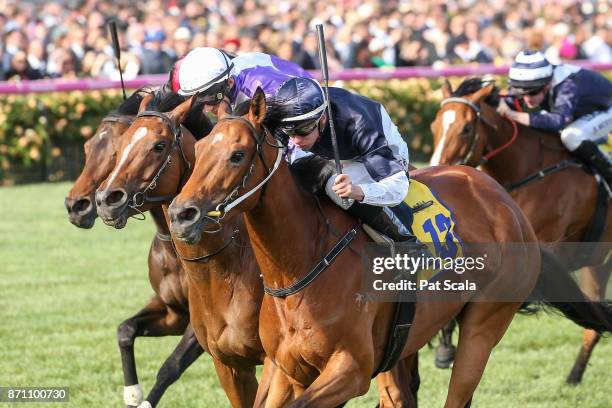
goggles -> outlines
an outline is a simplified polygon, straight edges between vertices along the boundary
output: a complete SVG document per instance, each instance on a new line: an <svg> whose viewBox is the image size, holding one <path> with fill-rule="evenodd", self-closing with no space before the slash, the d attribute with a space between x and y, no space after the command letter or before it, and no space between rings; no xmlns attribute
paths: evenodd
<svg viewBox="0 0 612 408"><path fill-rule="evenodd" d="M290 137L295 136L302 136L300 137L306 136L313 132L319 124L321 117L317 118L317 119L303 123L299 125L291 127L283 127L282 129L285 134Z"/></svg>
<svg viewBox="0 0 612 408"><path fill-rule="evenodd" d="M530 89L525 89L515 88L516 93L520 96L534 96L540 94L544 89L544 87L538 87L540 88Z"/></svg>
<svg viewBox="0 0 612 408"><path fill-rule="evenodd" d="M227 84L224 82L214 86L205 92L199 93L196 98L196 102L203 103L206 105L216 105L220 103L224 99L226 92Z"/></svg>

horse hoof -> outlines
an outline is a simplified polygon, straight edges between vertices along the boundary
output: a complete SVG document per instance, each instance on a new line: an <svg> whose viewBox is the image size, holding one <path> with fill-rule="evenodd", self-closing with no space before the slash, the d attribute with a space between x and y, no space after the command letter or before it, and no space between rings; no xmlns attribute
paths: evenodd
<svg viewBox="0 0 612 408"><path fill-rule="evenodd" d="M435 359L435 367L442 369L447 369L451 367L453 363L456 349L454 346L448 347L443 346L439 346L436 350Z"/></svg>
<svg viewBox="0 0 612 408"><path fill-rule="evenodd" d="M581 383L582 377L581 375L576 375L572 373L566 378L566 383L569 385L578 385Z"/></svg>

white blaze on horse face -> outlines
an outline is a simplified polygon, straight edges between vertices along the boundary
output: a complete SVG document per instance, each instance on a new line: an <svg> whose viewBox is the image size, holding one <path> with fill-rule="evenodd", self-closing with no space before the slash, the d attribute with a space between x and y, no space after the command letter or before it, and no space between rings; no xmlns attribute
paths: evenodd
<svg viewBox="0 0 612 408"><path fill-rule="evenodd" d="M108 132L109 131L105 129L106 130L102 130L104 131L100 132L98 136L99 136L99 139L103 139L106 135Z"/></svg>
<svg viewBox="0 0 612 408"><path fill-rule="evenodd" d="M442 122L443 131L441 140L434 153L430 161L430 165L434 166L439 165L441 158L442 152L444 151L447 133L451 125L455 121L456 117L456 112L453 110L448 110L444 112L443 111Z"/></svg>
<svg viewBox="0 0 612 408"><path fill-rule="evenodd" d="M126 162L130 152L136 143L142 139L148 132L148 129L145 127L139 127L134 133L130 142L123 152L120 160L117 166L116 166L108 180L106 191L112 184L120 169Z"/></svg>
<svg viewBox="0 0 612 408"><path fill-rule="evenodd" d="M220 132L214 136L214 137L211 144L213 145L222 140L223 140L224 136L224 134Z"/></svg>

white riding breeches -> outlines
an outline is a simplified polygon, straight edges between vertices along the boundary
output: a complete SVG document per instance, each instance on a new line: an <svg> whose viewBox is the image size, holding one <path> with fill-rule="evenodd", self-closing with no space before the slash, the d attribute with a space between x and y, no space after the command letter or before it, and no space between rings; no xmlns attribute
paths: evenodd
<svg viewBox="0 0 612 408"><path fill-rule="evenodd" d="M612 132L612 106L606 111L598 111L583 116L571 123L561 131L561 140L565 147L570 151L576 150L583 141L588 140L598 143L605 143L610 132Z"/></svg>

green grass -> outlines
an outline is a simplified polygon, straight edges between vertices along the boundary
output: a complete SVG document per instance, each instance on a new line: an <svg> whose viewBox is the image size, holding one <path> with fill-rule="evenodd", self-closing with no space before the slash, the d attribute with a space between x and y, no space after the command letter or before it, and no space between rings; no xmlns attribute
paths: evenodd
<svg viewBox="0 0 612 408"><path fill-rule="evenodd" d="M122 375L115 335L117 325L144 305L152 292L148 283L146 261L153 230L152 223L131 221L125 230L117 231L98 222L92 230L80 230L68 223L62 200L71 185L64 183L0 188L0 386L70 386L71 403L56 406L85 407L116 407L122 404ZM582 385L575 387L565 386L564 379L573 362L581 340L581 329L559 317L543 315L538 317L517 317L502 342L495 350L475 396L474 407L612 407L612 379L609 368L612 364L612 342L606 338L597 347ZM162 400L161 407L220 407L228 405L216 379L210 357L201 357L167 393ZM178 342L177 337L136 340L136 354L140 379L146 393L153 383L157 369ZM426 349L421 354L420 366L422 381L419 399L423 408L443 406L450 372L433 368L433 353ZM350 407L371 407L375 405L376 391L374 385L367 395L350 403ZM39 407L46 404L15 404L20 407Z"/></svg>

